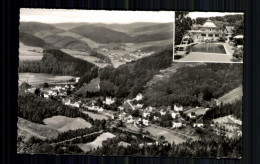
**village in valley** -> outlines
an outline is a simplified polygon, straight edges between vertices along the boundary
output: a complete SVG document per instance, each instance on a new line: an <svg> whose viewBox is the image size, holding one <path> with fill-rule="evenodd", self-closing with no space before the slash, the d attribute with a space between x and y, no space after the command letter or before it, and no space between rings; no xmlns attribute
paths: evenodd
<svg viewBox="0 0 260 164"><path fill-rule="evenodd" d="M52 84L50 85L45 83L39 88L31 87L27 83L23 83L20 87L24 92L30 92L44 98L49 101L56 101L67 106L73 107L83 113L91 115L91 114L95 115L92 119L99 119L96 117L104 118L111 129L112 128L116 128L136 134L140 134L147 137L154 139L154 142L158 144L158 139L165 135L160 135L160 133L152 133L160 129L164 129L165 132L169 132L171 135L165 138L165 143L171 144L173 135L181 139L173 142L180 143L188 139L197 140L197 136L189 136L184 132L188 129L191 131L207 128L215 128L215 133L220 134L220 130L225 126L222 122L222 127L217 121L210 124L204 124L202 116L213 107L220 106L220 102L216 99L213 99L209 102L207 102L207 107L199 106L191 107L193 106L184 106L177 104L173 104L170 106L152 107L154 106L144 106L142 93L138 93L134 99L117 99L116 97L106 96L91 96L83 97L77 93L77 88L73 85L76 85L80 78L74 78L74 84ZM224 132L231 138L238 137L242 135L241 129L239 130L237 128ZM228 117L239 125L242 125L241 121L240 121L230 116ZM86 84L82 87L86 87L99 80L95 79L88 84ZM99 83L96 83L98 89L93 92L98 93L100 90ZM94 94L90 91L85 91L90 94Z"/></svg>

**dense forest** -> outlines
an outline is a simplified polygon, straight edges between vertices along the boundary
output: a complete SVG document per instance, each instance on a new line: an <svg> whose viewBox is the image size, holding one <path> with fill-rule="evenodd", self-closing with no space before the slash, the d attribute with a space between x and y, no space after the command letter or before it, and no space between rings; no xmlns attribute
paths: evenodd
<svg viewBox="0 0 260 164"><path fill-rule="evenodd" d="M142 148L137 144L133 144L127 147L118 146L119 139L115 138L109 139L105 142L103 142L103 147L91 153L91 154L96 155L104 155L102 154L111 155L122 155L145 156L159 156L182 157L224 157L239 158L243 155L241 154L242 144L242 138L231 139L227 138L223 138L220 136L216 136L211 138L203 138L197 141L190 141L176 145L175 144L163 145L162 144L149 146L145 144Z"/></svg>
<svg viewBox="0 0 260 164"><path fill-rule="evenodd" d="M187 66L177 69L177 72L171 75L169 79L158 82L145 90L144 94L145 100L145 104L155 106L171 105L175 103L178 103L182 105L187 106L203 105L207 101L211 101L212 98L217 98L237 87L242 84L242 65L238 64L224 64L209 63L192 67Z"/></svg>
<svg viewBox="0 0 260 164"><path fill-rule="evenodd" d="M234 103L230 104L224 104L226 105L221 104L220 106L217 106L213 108L210 109L212 110L207 111L203 117L204 122L208 122L213 119L220 118L218 117L223 117L228 115L232 115L236 117L237 119L242 120L242 100L239 100Z"/></svg>
<svg viewBox="0 0 260 164"><path fill-rule="evenodd" d="M33 122L42 124L44 119L47 118L57 115L60 115L74 118L79 117L85 119L85 120L93 125L94 124L94 120L86 114L85 114L81 112L76 108L68 106L66 106L54 100L47 100L41 97L31 93L19 92L18 95L18 107L17 116Z"/></svg>
<svg viewBox="0 0 260 164"><path fill-rule="evenodd" d="M43 55L43 57L41 61L20 61L19 66L19 72L27 72L40 73L44 73L62 75L82 76L83 75L90 70L95 67L97 67L93 64L87 61L73 57L59 50L44 50Z"/></svg>
<svg viewBox="0 0 260 164"><path fill-rule="evenodd" d="M152 79L155 74L156 74L162 69L169 67L171 64L173 59L172 50L172 45L171 47L163 50L150 56L139 59L139 60L122 65L117 68L116 69L110 66L100 70L99 73L100 80L102 81L101 90L102 93L106 93L111 92L118 98L128 97L126 96L132 97L134 96L143 90L143 86L145 86L148 81Z"/></svg>

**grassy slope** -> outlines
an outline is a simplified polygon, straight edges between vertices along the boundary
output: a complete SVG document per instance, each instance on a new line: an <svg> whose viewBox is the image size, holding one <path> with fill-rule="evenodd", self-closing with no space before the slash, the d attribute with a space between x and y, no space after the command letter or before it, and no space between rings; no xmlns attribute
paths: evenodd
<svg viewBox="0 0 260 164"><path fill-rule="evenodd" d="M223 102L221 103L226 104L230 103L230 104L238 100L241 100L242 98L243 93L242 88L242 86L240 86L236 88L225 94L218 99L220 103Z"/></svg>

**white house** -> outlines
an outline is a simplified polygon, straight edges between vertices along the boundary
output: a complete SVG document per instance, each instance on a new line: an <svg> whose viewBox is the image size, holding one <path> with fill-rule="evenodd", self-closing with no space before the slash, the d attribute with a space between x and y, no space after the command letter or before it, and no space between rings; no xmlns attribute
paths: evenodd
<svg viewBox="0 0 260 164"><path fill-rule="evenodd" d="M161 116L166 114L167 111L162 109L161 111L160 109L160 112Z"/></svg>
<svg viewBox="0 0 260 164"><path fill-rule="evenodd" d="M187 116L191 119L195 119L196 117L195 113L191 112L190 113L189 112Z"/></svg>
<svg viewBox="0 0 260 164"><path fill-rule="evenodd" d="M105 104L110 105L114 103L115 101L115 99L113 99L110 97L106 97Z"/></svg>
<svg viewBox="0 0 260 164"><path fill-rule="evenodd" d="M220 27L218 27L209 19L201 26L197 26L195 30L194 27L192 30L188 30L188 32L191 38L196 42L200 42L208 40L217 40L222 34L223 33Z"/></svg>
<svg viewBox="0 0 260 164"><path fill-rule="evenodd" d="M159 117L155 116L152 118L155 120L159 120Z"/></svg>
<svg viewBox="0 0 260 164"><path fill-rule="evenodd" d="M174 105L174 110L178 112L183 111L183 106L179 105L180 106Z"/></svg>
<svg viewBox="0 0 260 164"><path fill-rule="evenodd" d="M143 116L144 118L149 117L150 117L150 113L148 112L143 112Z"/></svg>
<svg viewBox="0 0 260 164"><path fill-rule="evenodd" d="M145 108L147 109L146 110L150 112L151 112L156 108L149 106Z"/></svg>
<svg viewBox="0 0 260 164"><path fill-rule="evenodd" d="M179 128L183 126L182 122L178 121L173 121L172 123L172 127L175 128Z"/></svg>
<svg viewBox="0 0 260 164"><path fill-rule="evenodd" d="M149 120L143 119L142 122L145 126L149 126Z"/></svg>
<svg viewBox="0 0 260 164"><path fill-rule="evenodd" d="M200 119L196 121L197 122L193 124L193 127L201 127L199 128L204 127L203 121L204 120Z"/></svg>
<svg viewBox="0 0 260 164"><path fill-rule="evenodd" d="M126 122L129 123L133 123L134 121L132 116L130 114L127 118L126 116Z"/></svg>
<svg viewBox="0 0 260 164"><path fill-rule="evenodd" d="M173 119L175 119L179 117L181 115L179 113L173 112L172 111L171 115Z"/></svg>
<svg viewBox="0 0 260 164"><path fill-rule="evenodd" d="M79 108L80 104L81 103L76 102L70 105L78 108Z"/></svg>
<svg viewBox="0 0 260 164"><path fill-rule="evenodd" d="M48 94L44 94L44 98L49 98L49 95Z"/></svg>
<svg viewBox="0 0 260 164"><path fill-rule="evenodd" d="M120 106L118 107L119 111L123 111L124 109L124 107L122 106Z"/></svg>
<svg viewBox="0 0 260 164"><path fill-rule="evenodd" d="M75 80L76 83L78 83L80 79L80 77L76 77Z"/></svg>
<svg viewBox="0 0 260 164"><path fill-rule="evenodd" d="M140 93L138 93L135 99L138 101L139 101L143 99L143 95Z"/></svg>
<svg viewBox="0 0 260 164"><path fill-rule="evenodd" d="M144 104L137 104L136 107L137 108L139 109L143 107Z"/></svg>

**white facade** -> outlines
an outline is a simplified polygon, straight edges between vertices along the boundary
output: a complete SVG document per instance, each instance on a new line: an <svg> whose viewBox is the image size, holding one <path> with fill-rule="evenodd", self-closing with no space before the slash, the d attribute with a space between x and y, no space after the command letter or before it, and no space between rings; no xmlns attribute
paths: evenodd
<svg viewBox="0 0 260 164"><path fill-rule="evenodd" d="M222 32L221 28L217 27L211 20L207 20L203 25L198 27L198 29L189 30L188 32L192 39L196 42L200 42L208 40L216 40L221 36L223 32Z"/></svg>
<svg viewBox="0 0 260 164"><path fill-rule="evenodd" d="M143 99L143 96L140 92L138 95L137 93L136 100L139 101Z"/></svg>
<svg viewBox="0 0 260 164"><path fill-rule="evenodd" d="M174 105L174 110L178 112L183 111L183 106L179 105L181 106Z"/></svg>
<svg viewBox="0 0 260 164"><path fill-rule="evenodd" d="M200 127L200 128L204 126L204 124L202 123L195 123L194 122L193 127Z"/></svg>
<svg viewBox="0 0 260 164"><path fill-rule="evenodd" d="M143 119L142 122L145 126L149 126L149 120Z"/></svg>
<svg viewBox="0 0 260 164"><path fill-rule="evenodd" d="M105 104L110 105L114 103L115 101L115 99L110 98L106 97Z"/></svg>
<svg viewBox="0 0 260 164"><path fill-rule="evenodd" d="M178 128L182 127L182 123L180 122L174 122L173 120L172 125L173 128Z"/></svg>
<svg viewBox="0 0 260 164"><path fill-rule="evenodd" d="M144 119L145 118L150 116L150 113L146 112L144 112L143 115Z"/></svg>
<svg viewBox="0 0 260 164"><path fill-rule="evenodd" d="M175 119L179 117L181 115L178 113L172 112L171 115L173 119Z"/></svg>

